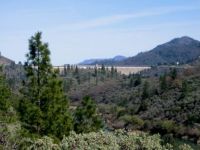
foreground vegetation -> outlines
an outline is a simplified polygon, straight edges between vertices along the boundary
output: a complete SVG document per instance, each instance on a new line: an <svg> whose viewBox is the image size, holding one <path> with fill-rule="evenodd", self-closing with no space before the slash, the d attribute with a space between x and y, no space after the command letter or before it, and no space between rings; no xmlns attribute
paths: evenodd
<svg viewBox="0 0 200 150"><path fill-rule="evenodd" d="M86 150L84 149L91 150L98 150L96 149L105 150L136 150L140 149L151 150L155 149L158 150L173 150L171 149L180 150L193 150L190 146L185 144L173 146L173 145L166 143L163 142L163 141L158 134L153 135L149 135L145 133L141 132L126 132L122 130L118 130L114 132L102 132L104 131L96 132L92 132L84 134L77 134L74 132L70 132L70 134L62 139L60 142L56 142L51 138L47 136L46 136L39 138L32 139L28 138L24 138L20 140L17 141L20 142L14 145L9 145L13 143L8 143L2 148L9 149L14 149L12 148L19 149L42 150Z"/></svg>

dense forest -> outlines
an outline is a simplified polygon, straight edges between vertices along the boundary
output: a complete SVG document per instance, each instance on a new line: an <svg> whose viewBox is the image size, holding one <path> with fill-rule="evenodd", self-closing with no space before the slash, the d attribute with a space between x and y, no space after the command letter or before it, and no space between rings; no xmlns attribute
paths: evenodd
<svg viewBox="0 0 200 150"><path fill-rule="evenodd" d="M118 73L114 66L109 69L102 64L101 68L93 68L81 69L74 65L65 65L64 68L54 68L51 63L50 55L50 51L47 43L42 42L42 33L38 32L29 39L29 49L26 55L26 63L21 63L1 66L0 71L0 149L50 149L62 149L64 150L85 149L142 150L169 150L173 149L182 150L199 149L200 139L200 88L200 61L197 59L189 64L181 66L156 66L149 70L134 74L125 75Z"/></svg>

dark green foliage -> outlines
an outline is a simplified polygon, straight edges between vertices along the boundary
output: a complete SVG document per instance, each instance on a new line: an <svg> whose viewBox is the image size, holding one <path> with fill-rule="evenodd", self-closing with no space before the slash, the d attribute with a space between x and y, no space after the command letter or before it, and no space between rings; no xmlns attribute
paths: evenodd
<svg viewBox="0 0 200 150"><path fill-rule="evenodd" d="M24 124L25 128L29 129L30 132L37 133L41 135L48 134L56 136L61 139L63 135L67 135L71 129L72 125L72 119L68 110L68 102L65 96L62 88L63 86L61 80L59 80L57 71L53 71L49 55L51 54L48 48L48 44L42 43L41 38L41 33L39 32L29 40L29 53L25 56L27 56L27 61L24 66L26 73L27 79L24 83L24 87L22 90L23 97L20 102L19 109L21 120Z"/></svg>
<svg viewBox="0 0 200 150"><path fill-rule="evenodd" d="M111 77L114 77L115 71L114 66L112 66L111 69Z"/></svg>
<svg viewBox="0 0 200 150"><path fill-rule="evenodd" d="M143 87L142 98L143 100L148 98L150 96L149 89L149 82L147 81L146 80Z"/></svg>
<svg viewBox="0 0 200 150"><path fill-rule="evenodd" d="M78 106L75 112L74 119L74 130L78 133L86 133L94 131L94 132L97 131L103 127L102 121L99 115L98 115L96 106L93 100L88 96L84 97L82 102L80 106Z"/></svg>
<svg viewBox="0 0 200 150"><path fill-rule="evenodd" d="M76 77L79 73L79 69L78 66L75 66L74 76L75 75Z"/></svg>
<svg viewBox="0 0 200 150"><path fill-rule="evenodd" d="M182 84L182 91L180 99L181 98L185 98L188 94L189 90L187 81L184 80Z"/></svg>
<svg viewBox="0 0 200 150"><path fill-rule="evenodd" d="M172 80L175 80L177 77L177 71L174 67L174 69L172 69L170 73L170 78L171 76Z"/></svg>
<svg viewBox="0 0 200 150"><path fill-rule="evenodd" d="M94 75L96 79L96 85L98 85L98 70L96 66L94 70Z"/></svg>
<svg viewBox="0 0 200 150"><path fill-rule="evenodd" d="M141 75L136 75L136 79L134 83L134 86L137 86L141 84L142 80L141 79Z"/></svg>
<svg viewBox="0 0 200 150"><path fill-rule="evenodd" d="M132 77L130 80L129 87L133 87L134 85L134 79Z"/></svg>
<svg viewBox="0 0 200 150"><path fill-rule="evenodd" d="M101 69L101 73L105 75L106 71L105 66L106 65L102 64Z"/></svg>
<svg viewBox="0 0 200 150"><path fill-rule="evenodd" d="M130 88L133 87L139 86L141 84L142 80L141 79L141 75L139 74L133 75L135 74L130 74L129 76L130 80L129 85Z"/></svg>
<svg viewBox="0 0 200 150"><path fill-rule="evenodd" d="M163 91L167 90L168 87L166 78L166 74L162 75L164 76L160 76L160 87L161 91Z"/></svg>
<svg viewBox="0 0 200 150"><path fill-rule="evenodd" d="M67 74L67 69L65 64L64 66L63 75L66 76Z"/></svg>
<svg viewBox="0 0 200 150"><path fill-rule="evenodd" d="M7 111L10 106L10 102L11 92L6 82L6 80L3 74L2 69L0 66L0 110L3 111Z"/></svg>

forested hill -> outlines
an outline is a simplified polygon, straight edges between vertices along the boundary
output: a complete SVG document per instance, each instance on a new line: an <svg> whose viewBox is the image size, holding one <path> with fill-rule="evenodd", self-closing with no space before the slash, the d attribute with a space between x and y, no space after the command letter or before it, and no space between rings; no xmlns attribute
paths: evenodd
<svg viewBox="0 0 200 150"><path fill-rule="evenodd" d="M102 59L90 59L84 60L84 61L79 63L79 65L94 65L99 64L112 65L117 63L118 62L125 60L127 57L120 55L118 55L112 58L104 59L106 58Z"/></svg>
<svg viewBox="0 0 200 150"><path fill-rule="evenodd" d="M135 56L129 58L119 63L121 65L137 65L135 66L142 65L152 65L171 64L175 64L178 62L182 64L188 63L193 61L197 59L200 55L200 42L189 37L185 36L184 37L178 38L176 38L168 42L158 46L151 50L146 52L142 52Z"/></svg>

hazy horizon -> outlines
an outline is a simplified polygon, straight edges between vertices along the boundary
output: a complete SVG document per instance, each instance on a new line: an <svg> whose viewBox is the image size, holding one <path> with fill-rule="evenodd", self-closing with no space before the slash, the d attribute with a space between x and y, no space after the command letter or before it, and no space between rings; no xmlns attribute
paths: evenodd
<svg viewBox="0 0 200 150"><path fill-rule="evenodd" d="M67 1L63 0L53 1L51 0L47 2L37 0L33 1L17 0L11 1L0 1L0 15L2 19L2 23L0 25L1 34L0 39L0 50L3 55L16 61L16 62L25 60L25 55L28 51L28 39L38 31L43 31L43 41L49 43L49 47L51 51L51 58L53 65L73 64L78 63L86 59L95 58L111 58L117 55L129 56L133 56L140 52L149 50L160 44L167 42L172 39L177 37L188 36L197 40L200 40L200 33L199 29L200 23L200 1L194 0L189 1L181 0L174 1L172 0L167 1L155 0L150 1L146 0L141 2L128 0L126 2L122 1L116 1L112 0L108 1L104 0L98 1L90 0L80 1L82 0Z"/></svg>

